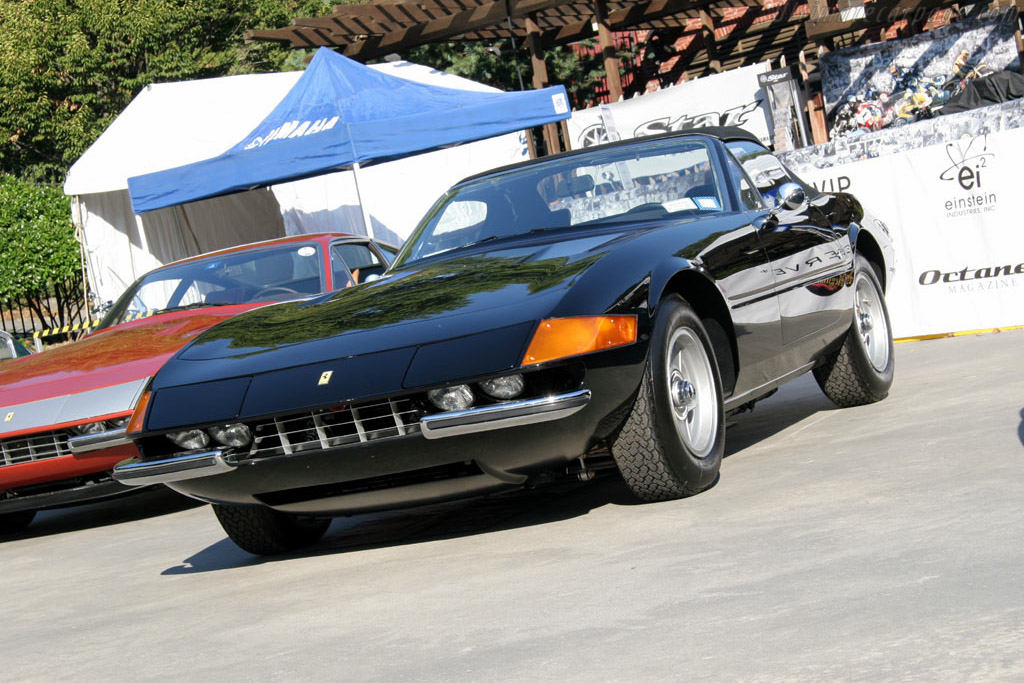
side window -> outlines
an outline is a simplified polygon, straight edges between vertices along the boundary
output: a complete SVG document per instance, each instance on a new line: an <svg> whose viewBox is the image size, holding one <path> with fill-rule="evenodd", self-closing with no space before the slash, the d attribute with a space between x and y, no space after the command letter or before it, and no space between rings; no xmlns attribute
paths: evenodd
<svg viewBox="0 0 1024 683"><path fill-rule="evenodd" d="M748 210L756 210L764 208L764 203L760 194L757 189L735 159L730 156L727 162L729 172L734 184L737 188L742 207Z"/></svg>
<svg viewBox="0 0 1024 683"><path fill-rule="evenodd" d="M389 245L377 243L377 247L383 255L388 265L394 262L396 255L397 257L398 249Z"/></svg>
<svg viewBox="0 0 1024 683"><path fill-rule="evenodd" d="M752 180L771 209L778 206L778 190L785 182L800 182L793 177L780 161L765 148L755 142L743 140L727 142L727 147L737 159L746 173Z"/></svg>
<svg viewBox="0 0 1024 683"><path fill-rule="evenodd" d="M370 274L382 274L387 266L366 243L342 243L331 245L331 264L333 275L334 287L338 289L355 283L364 282Z"/></svg>

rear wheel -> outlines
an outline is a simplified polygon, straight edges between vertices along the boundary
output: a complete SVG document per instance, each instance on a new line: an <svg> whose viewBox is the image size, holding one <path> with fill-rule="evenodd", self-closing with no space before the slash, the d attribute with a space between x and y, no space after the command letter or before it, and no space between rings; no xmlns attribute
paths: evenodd
<svg viewBox="0 0 1024 683"><path fill-rule="evenodd" d="M36 511L31 510L2 514L0 514L0 534L6 534L15 533L24 529L30 524L36 515Z"/></svg>
<svg viewBox="0 0 1024 683"><path fill-rule="evenodd" d="M631 412L610 450L627 485L639 498L649 501L669 500L695 494L709 487L717 477L724 449L725 432L720 374L707 332L697 315L680 297L673 295L663 300L656 316L647 366Z"/></svg>
<svg viewBox="0 0 1024 683"><path fill-rule="evenodd" d="M313 544L323 536L332 521L327 519L301 517L258 506L226 506L214 504L213 509L218 520L230 539L243 550L258 555L273 555L298 549Z"/></svg>
<svg viewBox="0 0 1024 683"><path fill-rule="evenodd" d="M854 320L842 346L827 357L823 363L814 370L814 375L823 392L839 407L849 407L877 402L887 396L894 378L894 363L893 344L886 304L879 280L874 268L863 256L857 255L855 263L854 285L855 291Z"/></svg>

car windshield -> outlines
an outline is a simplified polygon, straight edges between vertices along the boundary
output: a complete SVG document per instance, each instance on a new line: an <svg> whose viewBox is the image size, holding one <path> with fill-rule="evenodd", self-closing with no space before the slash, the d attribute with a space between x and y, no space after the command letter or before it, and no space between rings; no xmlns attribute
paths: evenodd
<svg viewBox="0 0 1024 683"><path fill-rule="evenodd" d="M107 327L161 312L224 305L269 302L319 293L324 290L323 261L318 243L295 243L286 245L254 249L208 257L172 265L152 271L138 280L125 291L104 317L99 327Z"/></svg>
<svg viewBox="0 0 1024 683"><path fill-rule="evenodd" d="M444 195L421 222L398 257L396 265L477 243L520 236L531 232L567 230L577 227L685 217L723 211L723 191L710 160L710 150L704 139L678 138L669 140L651 141L543 161L465 182Z"/></svg>

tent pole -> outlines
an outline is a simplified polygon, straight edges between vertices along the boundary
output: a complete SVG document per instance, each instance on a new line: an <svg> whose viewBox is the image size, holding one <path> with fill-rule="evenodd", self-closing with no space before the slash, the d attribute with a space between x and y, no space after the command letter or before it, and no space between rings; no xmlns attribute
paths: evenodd
<svg viewBox="0 0 1024 683"><path fill-rule="evenodd" d="M368 210L361 196L359 184L359 172L360 166L358 162L354 162L352 166L353 176L358 201L362 215L366 235L371 239L375 238Z"/></svg>

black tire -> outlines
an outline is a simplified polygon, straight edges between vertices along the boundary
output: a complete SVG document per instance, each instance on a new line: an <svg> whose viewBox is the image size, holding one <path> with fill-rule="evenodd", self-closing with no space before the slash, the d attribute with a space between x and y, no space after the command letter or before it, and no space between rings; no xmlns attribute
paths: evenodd
<svg viewBox="0 0 1024 683"><path fill-rule="evenodd" d="M23 511L0 514L0 534L12 534L23 530L32 522L36 514L34 510Z"/></svg>
<svg viewBox="0 0 1024 683"><path fill-rule="evenodd" d="M611 447L612 455L627 485L636 496L645 501L671 500L699 493L713 484L717 477L724 451L725 431L721 379L714 352L704 325L685 301L676 295L670 295L662 301L656 314L646 368L630 414Z"/></svg>
<svg viewBox="0 0 1024 683"><path fill-rule="evenodd" d="M854 319L841 347L831 353L814 371L814 376L825 395L839 407L850 407L878 402L887 396L894 377L894 358L891 328L883 291L876 270L863 256L857 255L855 262L853 287L855 294Z"/></svg>
<svg viewBox="0 0 1024 683"><path fill-rule="evenodd" d="M232 541L245 551L259 555L273 555L295 550L313 544L323 536L330 524L330 519L301 517L258 506L226 506L213 504L213 510L222 527Z"/></svg>

